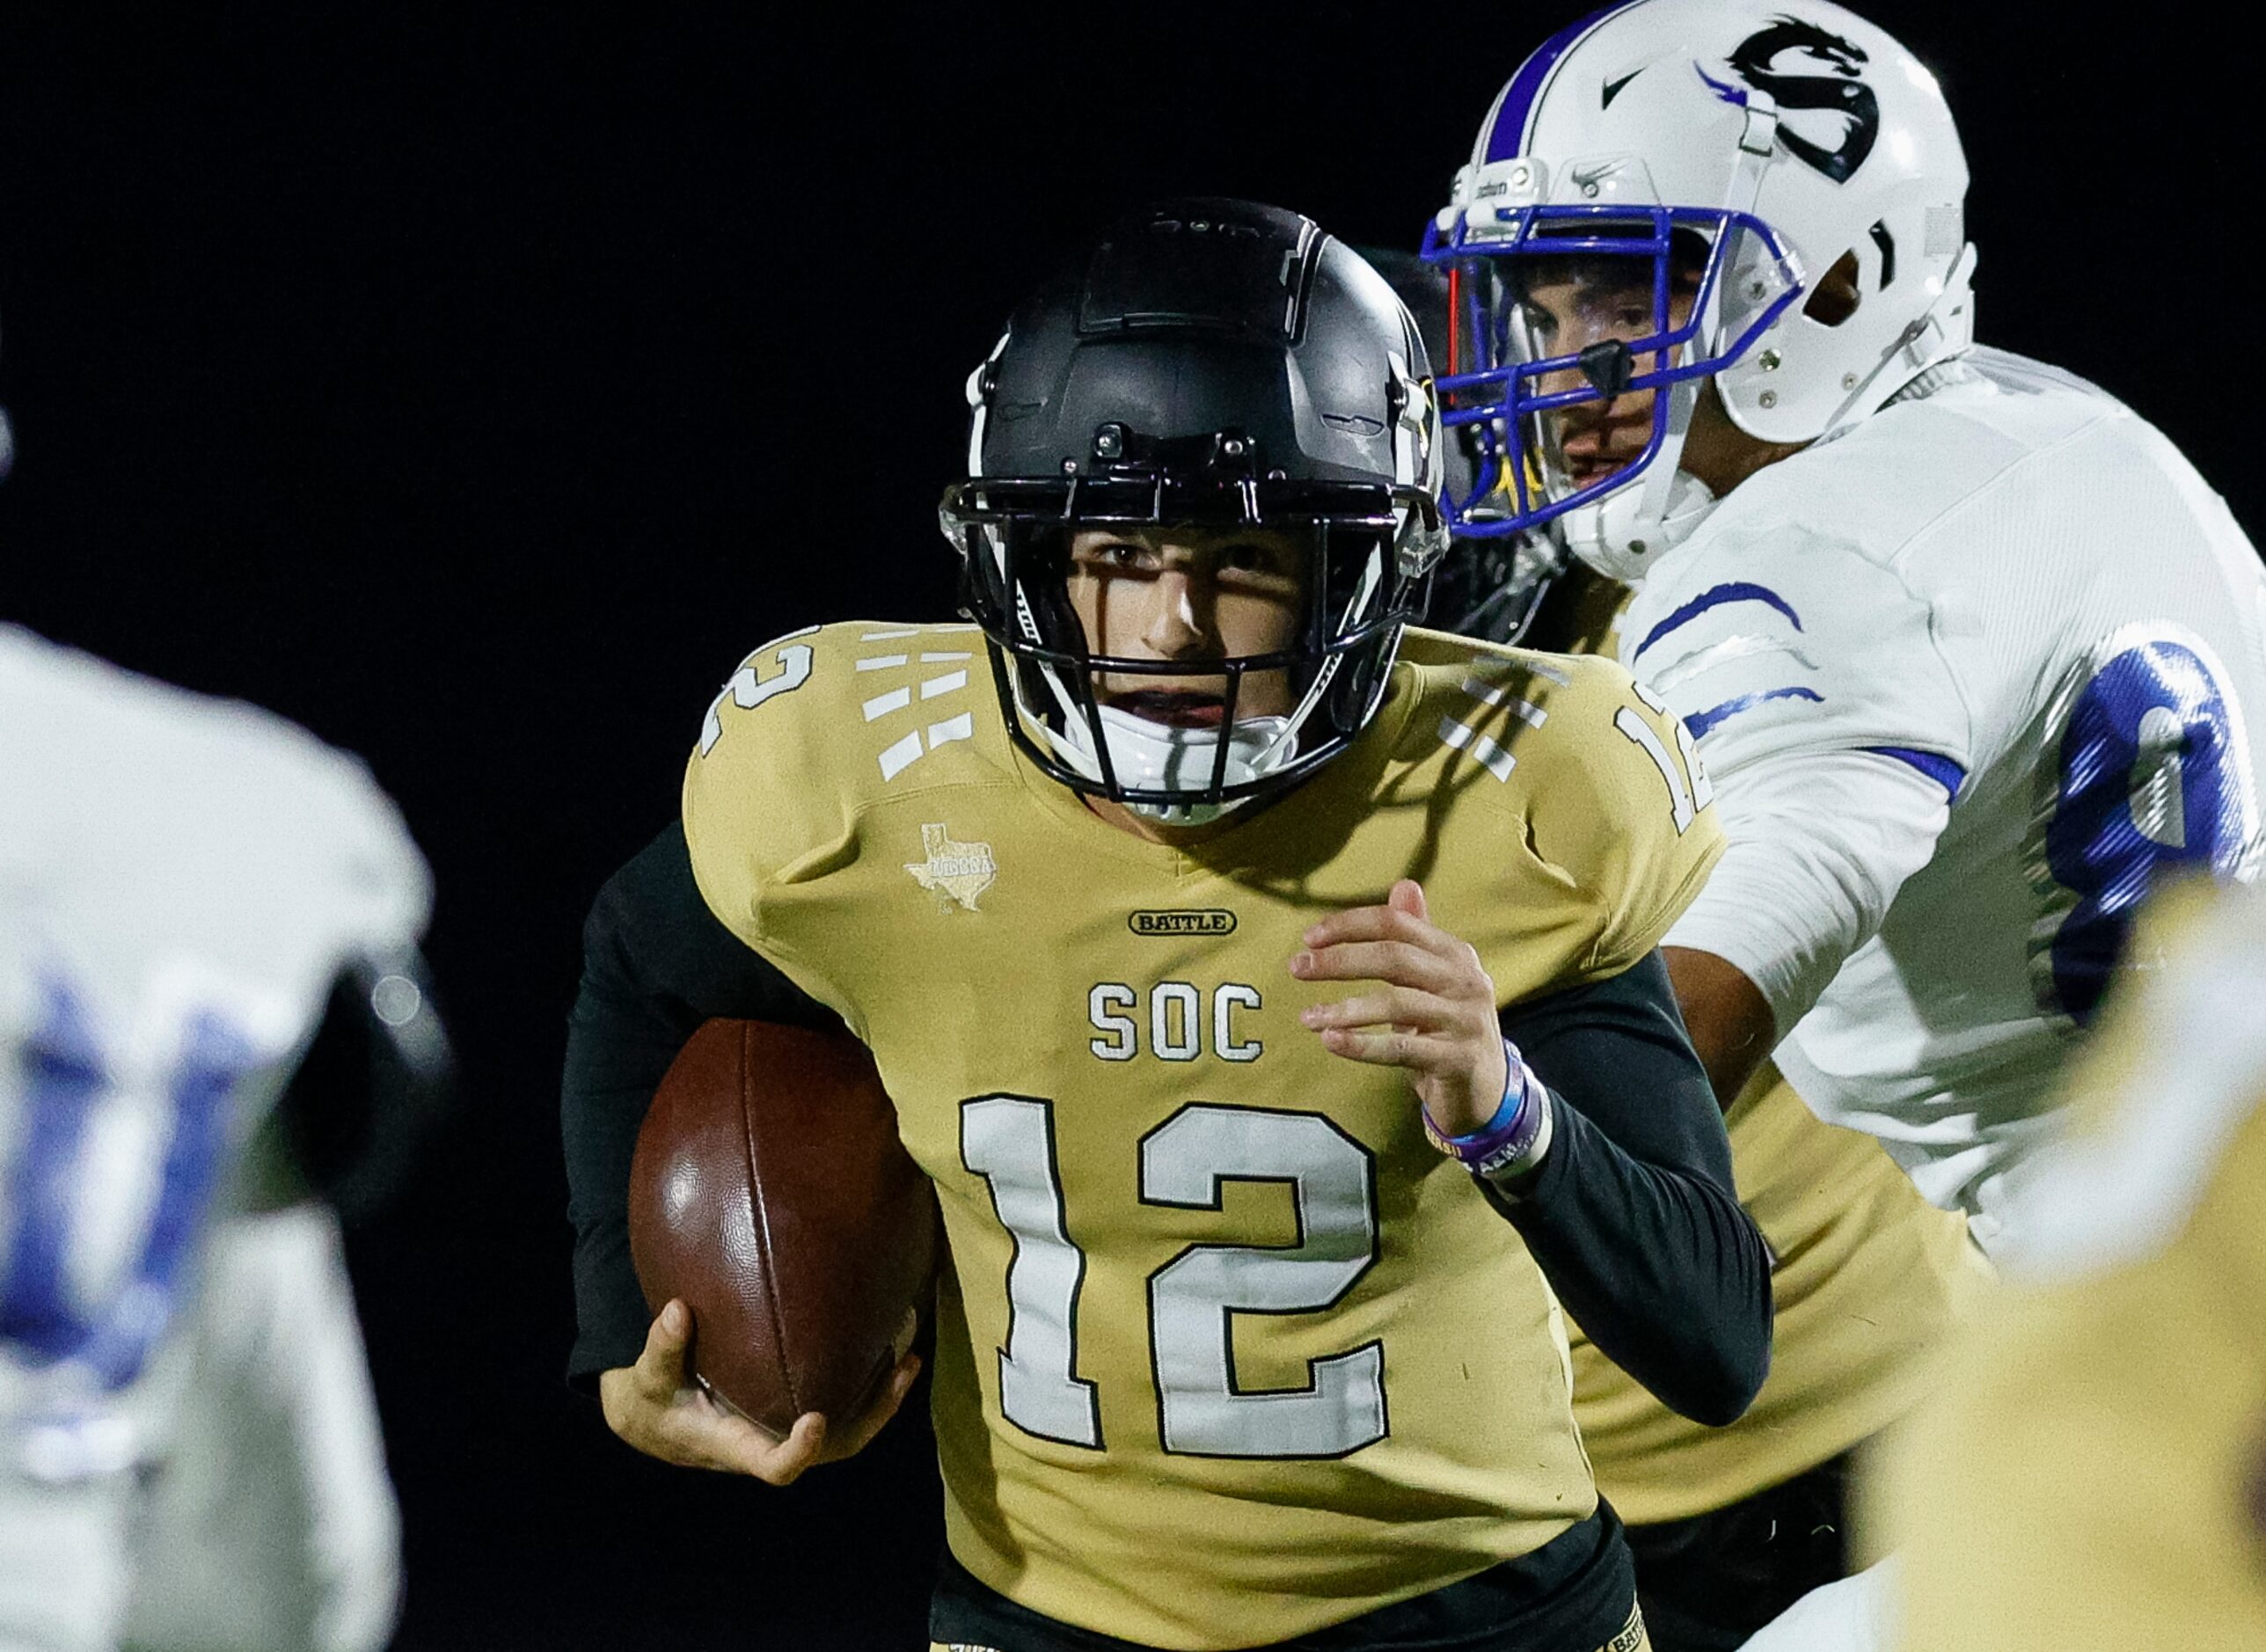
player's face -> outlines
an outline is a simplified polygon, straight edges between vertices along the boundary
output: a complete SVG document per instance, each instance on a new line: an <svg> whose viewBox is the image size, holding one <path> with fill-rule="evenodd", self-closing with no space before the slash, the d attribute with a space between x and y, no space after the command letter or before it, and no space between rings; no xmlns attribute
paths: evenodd
<svg viewBox="0 0 2266 1652"><path fill-rule="evenodd" d="M1080 530L1071 540L1067 583L1069 596L1093 654L1187 663L1276 653L1291 647L1298 637L1310 577L1311 552L1306 535L1283 530L1165 528L1122 531ZM1217 727L1224 714L1225 676L1103 673L1094 685L1103 704L1153 721L1192 727ZM1236 716L1285 715L1292 709L1287 672L1274 670L1246 674L1237 696Z"/></svg>
<svg viewBox="0 0 2266 1652"><path fill-rule="evenodd" d="M1521 316L1537 357L1568 356L1612 340L1630 344L1656 333L1653 264L1648 259L1568 257L1534 259L1524 274L1518 292ZM1609 402L1598 398L1546 413L1546 438L1558 452L1568 481L1575 487L1589 486L1639 458L1650 439L1655 391L1626 391ZM1698 268L1680 269L1670 285L1668 322L1671 330L1686 325L1700 282ZM1569 370L1545 376L1538 387L1546 394L1583 389L1587 382L1579 371ZM1647 355L1634 363L1638 371L1653 370L1654 360Z"/></svg>

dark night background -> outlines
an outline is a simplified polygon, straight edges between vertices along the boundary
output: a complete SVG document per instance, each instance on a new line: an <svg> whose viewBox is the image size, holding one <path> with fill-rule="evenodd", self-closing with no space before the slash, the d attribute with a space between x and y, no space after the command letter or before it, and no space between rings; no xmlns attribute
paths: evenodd
<svg viewBox="0 0 2266 1652"><path fill-rule="evenodd" d="M856 9L14 8L0 26L0 395L15 414L20 457L0 498L0 615L164 677L260 701L365 756L405 809L437 871L441 904L430 946L469 1078L467 1104L398 1207L355 1232L351 1254L408 1531L407 1648L914 1648L939 1515L924 1423L901 1420L865 1457L781 1493L644 1463L560 1379L572 1319L554 1086L583 910L602 879L670 816L683 758L713 687L756 642L826 617L937 618L953 588L932 504L963 454L961 384L1020 291L1105 218L1151 194L1197 190L1278 200L1353 241L1412 243L1500 83L1576 5L1367 6L1327 4L928 8L903 21ZM1968 135L1983 336L2093 376L2164 426L2259 532L2259 268L2234 247L2256 141L2255 75L2185 6L2127 34L2089 31L2038 6L1887 4L1875 11L1941 72Z"/></svg>

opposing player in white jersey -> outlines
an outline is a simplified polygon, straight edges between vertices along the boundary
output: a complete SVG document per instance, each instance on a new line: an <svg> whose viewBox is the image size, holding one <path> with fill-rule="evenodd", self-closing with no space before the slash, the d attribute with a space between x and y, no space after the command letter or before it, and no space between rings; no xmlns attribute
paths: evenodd
<svg viewBox="0 0 2266 1652"><path fill-rule="evenodd" d="M1618 631L1620 658L1676 710L1705 762L1731 840L1725 860L1667 939L1680 1003L1721 1098L1759 1111L1789 1091L1821 1117L1878 1137L1932 1201L1966 1214L1986 1247L1999 1238L2005 1173L2043 1130L2058 1068L2122 959L2132 912L2167 867L2246 879L2262 856L2257 775L2266 690L2259 559L2219 501L2161 435L2101 391L2052 369L1974 346L1964 154L1934 77L1881 29L1822 0L1634 0L1574 25L1531 55L1499 96L1425 247L1455 281L1458 340L1441 385L1450 421L1478 435L1487 463L1454 515L1478 538L1551 526L1592 569L1637 587ZM1809 1368L1782 1273L1774 1385ZM1767 1388L1746 1436L1763 1448L1779 1424ZM1668 1614L1646 1599L1656 1641L1678 1645ZM1806 1242L1763 1223L1789 1264Z"/></svg>
<svg viewBox="0 0 2266 1652"><path fill-rule="evenodd" d="M398 1588L397 1524L333 1221L303 1197L288 1143L295 1071L313 1049L327 1109L355 1104L375 1070L429 1074L443 1053L412 963L428 903L427 872L393 809L358 764L270 714L165 687L0 626L0 1648L99 1652L126 1643L191 1652L220 1646L366 1652L389 1637Z"/></svg>

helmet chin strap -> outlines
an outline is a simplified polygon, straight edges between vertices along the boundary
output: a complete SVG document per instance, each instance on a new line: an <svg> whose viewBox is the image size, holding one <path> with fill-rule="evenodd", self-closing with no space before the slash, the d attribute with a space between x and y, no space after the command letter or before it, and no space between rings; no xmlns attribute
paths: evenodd
<svg viewBox="0 0 2266 1652"><path fill-rule="evenodd" d="M1560 523L1568 551L1594 570L1622 583L1636 583L1665 551L1689 537L1718 501L1705 484L1680 469L1680 459L1700 391L1697 381L1674 384L1669 391L1669 421L1657 454L1637 477L1593 503L1567 514Z"/></svg>
<svg viewBox="0 0 2266 1652"><path fill-rule="evenodd" d="M1222 735L1219 730L1158 723L1105 705L1099 711L1119 786L1128 790L1201 790L1210 785ZM1296 746L1290 719L1279 715L1239 719L1224 734L1228 749L1223 778L1229 786L1259 778L1285 761ZM1135 813L1172 825L1200 825L1229 813L1249 799L1235 798L1212 802L1162 803L1129 800L1125 806Z"/></svg>
<svg viewBox="0 0 2266 1652"><path fill-rule="evenodd" d="M1108 748L1109 768L1123 790L1208 789L1222 738L1218 730L1159 723L1106 705L1096 707ZM1268 715L1239 719L1226 733L1228 749L1223 783L1232 786L1261 778L1291 760L1297 748L1293 718ZM1105 778L1099 755L1093 750L1090 727L1074 696L1058 680L1054 668L1040 672L1061 710L1063 727L1032 720L1051 750L1076 772L1099 783ZM1173 825L1198 825L1223 816L1250 800L1232 797L1217 802L1161 803L1128 800L1124 807L1143 816Z"/></svg>
<svg viewBox="0 0 2266 1652"><path fill-rule="evenodd" d="M1212 784L1212 768L1219 760L1220 730L1157 722L1104 704L1101 713L1101 738L1110 742L1110 766L1123 791L1202 791ZM1241 716L1226 733L1229 756L1220 780L1232 787L1261 778L1289 760L1299 746L1288 716ZM1140 802L1126 799L1126 809L1168 825L1202 825L1248 803L1248 798L1224 798L1217 802ZM1047 730L1047 742L1064 761L1089 779L1101 779L1101 768L1083 717L1066 713L1062 730Z"/></svg>

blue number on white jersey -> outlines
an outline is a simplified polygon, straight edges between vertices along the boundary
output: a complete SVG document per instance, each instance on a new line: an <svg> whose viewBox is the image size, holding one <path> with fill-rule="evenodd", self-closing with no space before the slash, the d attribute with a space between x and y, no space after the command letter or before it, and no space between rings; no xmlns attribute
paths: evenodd
<svg viewBox="0 0 2266 1652"><path fill-rule="evenodd" d="M114 1391L138 1375L172 1317L228 1148L230 1097L251 1061L249 1044L221 1019L207 1012L189 1020L166 1084L172 1126L143 1223L140 1249L128 1267L93 1300L82 1299L85 1283L77 1276L94 1181L129 1172L99 1153L99 1117L115 1093L112 1072L72 992L50 982L42 1027L21 1053L27 1115L4 1207L14 1221L4 1270L0 1270L0 1336L46 1362L73 1361Z"/></svg>
<svg viewBox="0 0 2266 1652"><path fill-rule="evenodd" d="M2051 935L2049 962L2053 1001L2080 1023L2093 1015L2123 954L2129 927L2159 868L2192 866L2225 879L2234 876L2253 848L2257 810L2237 708L2204 643L2162 635L2163 626L2121 632L2094 654L2102 662L2076 694L2062 735L2058 782L2045 832L2046 859L2053 880L2079 898Z"/></svg>

